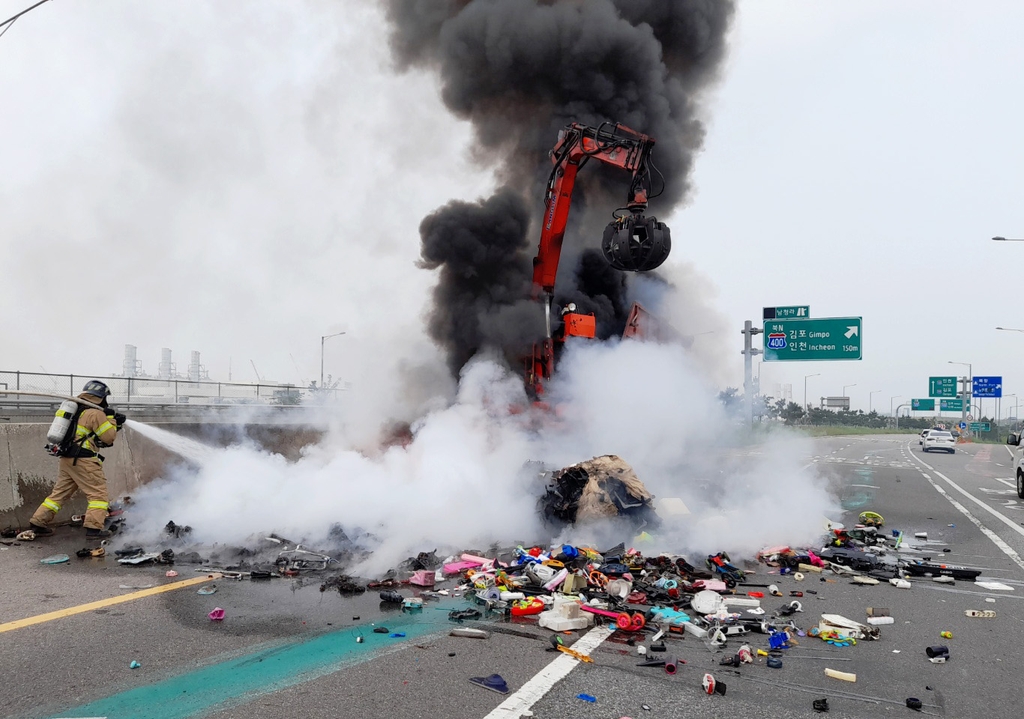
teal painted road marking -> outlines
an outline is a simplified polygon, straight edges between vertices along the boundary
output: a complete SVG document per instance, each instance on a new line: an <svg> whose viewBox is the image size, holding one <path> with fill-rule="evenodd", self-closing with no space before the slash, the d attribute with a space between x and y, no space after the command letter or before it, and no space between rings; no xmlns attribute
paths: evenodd
<svg viewBox="0 0 1024 719"><path fill-rule="evenodd" d="M427 621L425 616L421 621L390 619L386 624L405 633L406 637L401 639L373 633L372 625L336 631L307 640L273 647L208 666L152 684L128 690L88 704L59 712L52 716L70 718L99 717L143 719L185 719L250 701L261 696L332 673L346 664L369 660L390 647L395 647L448 625L448 621ZM365 638L362 644L354 640L359 634Z"/></svg>

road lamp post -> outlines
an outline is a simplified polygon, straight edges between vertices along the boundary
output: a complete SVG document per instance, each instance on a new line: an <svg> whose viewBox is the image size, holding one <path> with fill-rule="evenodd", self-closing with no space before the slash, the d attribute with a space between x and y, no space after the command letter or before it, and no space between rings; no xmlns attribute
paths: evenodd
<svg viewBox="0 0 1024 719"><path fill-rule="evenodd" d="M1000 236L995 236L991 238L993 241L1014 242L1024 242L1024 239L1020 238L1008 238Z"/></svg>
<svg viewBox="0 0 1024 719"><path fill-rule="evenodd" d="M842 396L847 399L847 391L846 393L847 388L857 386L855 382L854 384L846 385L843 386L843 392ZM850 407L845 408L849 411Z"/></svg>
<svg viewBox="0 0 1024 719"><path fill-rule="evenodd" d="M961 394L962 402L962 413L961 424L966 425L968 411L971 398L973 375L973 369L971 363L967 363L948 361L949 364L967 366L969 370L969 376L963 380L963 390Z"/></svg>
<svg viewBox="0 0 1024 719"><path fill-rule="evenodd" d="M895 395L890 398L890 416L894 416L893 403L894 400L898 398L902 397L902 395Z"/></svg>
<svg viewBox="0 0 1024 719"><path fill-rule="evenodd" d="M814 374L806 375L804 378L804 404L805 410L809 410L809 406L807 402L807 382L808 378L813 377L820 376L820 373L816 373Z"/></svg>
<svg viewBox="0 0 1024 719"><path fill-rule="evenodd" d="M873 391L869 391L869 415L873 410L873 403L872 405L873 394L881 392L881 390L877 390Z"/></svg>
<svg viewBox="0 0 1024 719"><path fill-rule="evenodd" d="M1014 394L1009 394L1003 395L1003 397L1008 398L1012 397L1015 399L1014 408L1014 412L1016 415L1017 399L1017 394L1013 393ZM1001 419L1001 417L997 417L997 421ZM1009 410L1008 408L1008 412L1009 414Z"/></svg>
<svg viewBox="0 0 1024 719"><path fill-rule="evenodd" d="M324 347L326 339L347 334L343 331L337 333L321 336L321 366L320 385L320 389L324 390Z"/></svg>

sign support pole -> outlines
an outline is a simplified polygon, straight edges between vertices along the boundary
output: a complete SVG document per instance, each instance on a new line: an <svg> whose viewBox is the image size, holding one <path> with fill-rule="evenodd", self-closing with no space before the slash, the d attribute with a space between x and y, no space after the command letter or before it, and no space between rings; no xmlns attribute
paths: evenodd
<svg viewBox="0 0 1024 719"><path fill-rule="evenodd" d="M744 339L744 348L742 352L744 359L744 404L745 422L749 428L753 428L753 393L752 360L753 356L761 354L761 350L752 347L752 337L762 332L761 328L754 328L752 321L746 320L742 332Z"/></svg>

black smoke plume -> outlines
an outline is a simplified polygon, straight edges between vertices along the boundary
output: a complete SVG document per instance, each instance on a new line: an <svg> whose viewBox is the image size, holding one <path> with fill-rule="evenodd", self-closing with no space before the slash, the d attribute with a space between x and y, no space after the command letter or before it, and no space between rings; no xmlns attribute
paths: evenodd
<svg viewBox="0 0 1024 719"><path fill-rule="evenodd" d="M485 345L495 344L515 356L543 331L543 316L531 323L528 298L545 183L551 168L548 154L562 126L574 121L594 126L616 121L655 138L654 163L665 177L665 189L649 212L666 214L687 195L693 159L705 136L697 113L702 90L715 78L725 51L725 37L735 6L731 0L387 0L392 51L399 68L426 67L439 73L444 104L455 114L473 123L477 157L498 167L503 187L495 196L476 204L453 202L430 215L421 226L424 266L441 270L430 322L431 336L446 349L453 372ZM596 312L602 336L620 331L627 311L628 279L606 267L599 253L584 251L597 246L611 211L623 204L629 183L626 174L591 162L579 175L559 272L556 302L575 301L583 310Z"/></svg>

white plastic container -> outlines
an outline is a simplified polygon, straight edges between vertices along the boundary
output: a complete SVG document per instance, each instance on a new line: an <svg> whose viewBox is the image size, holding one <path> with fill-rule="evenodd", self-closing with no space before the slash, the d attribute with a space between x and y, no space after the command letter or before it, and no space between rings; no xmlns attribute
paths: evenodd
<svg viewBox="0 0 1024 719"><path fill-rule="evenodd" d="M561 613L551 609L551 611L542 612L539 616L538 621L539 626L543 628L547 628L553 631L569 631L583 629L591 626L594 615L587 613L580 613L580 617L570 618L561 615Z"/></svg>

